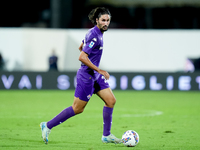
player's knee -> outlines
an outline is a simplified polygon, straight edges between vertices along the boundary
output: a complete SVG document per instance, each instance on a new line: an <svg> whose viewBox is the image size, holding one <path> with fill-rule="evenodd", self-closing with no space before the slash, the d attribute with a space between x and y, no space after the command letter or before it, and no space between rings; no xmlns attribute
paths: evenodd
<svg viewBox="0 0 200 150"><path fill-rule="evenodd" d="M83 113L84 109L80 109L76 111L76 114L80 114Z"/></svg>
<svg viewBox="0 0 200 150"><path fill-rule="evenodd" d="M74 105L72 107L74 111L75 114L79 114L83 112L84 110L84 108L78 107Z"/></svg>
<svg viewBox="0 0 200 150"><path fill-rule="evenodd" d="M113 108L116 102L116 98L113 98L112 102Z"/></svg>
<svg viewBox="0 0 200 150"><path fill-rule="evenodd" d="M111 100L110 98L110 100L107 104L106 103L107 107L113 108L116 102L116 98L114 96Z"/></svg>
<svg viewBox="0 0 200 150"><path fill-rule="evenodd" d="M84 108L74 108L74 112L75 114L79 114L83 112L84 110Z"/></svg>
<svg viewBox="0 0 200 150"><path fill-rule="evenodd" d="M87 103L87 102L82 101L78 98L75 98L73 103L72 106L73 109L75 114L79 114L83 112L85 107Z"/></svg>

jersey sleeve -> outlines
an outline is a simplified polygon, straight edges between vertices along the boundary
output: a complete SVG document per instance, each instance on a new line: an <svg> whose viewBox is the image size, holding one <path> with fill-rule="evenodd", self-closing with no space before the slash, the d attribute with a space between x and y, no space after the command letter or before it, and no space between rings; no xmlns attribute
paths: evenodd
<svg viewBox="0 0 200 150"><path fill-rule="evenodd" d="M83 42L84 43L83 48L83 50L81 51L83 51L89 55L90 55L90 54L94 48L98 45L97 37L93 34L89 34L91 35L86 35L86 36Z"/></svg>

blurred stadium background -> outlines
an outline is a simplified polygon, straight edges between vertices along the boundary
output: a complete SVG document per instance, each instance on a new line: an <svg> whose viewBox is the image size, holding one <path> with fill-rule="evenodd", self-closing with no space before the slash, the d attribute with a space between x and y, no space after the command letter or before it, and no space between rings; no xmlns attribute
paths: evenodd
<svg viewBox="0 0 200 150"><path fill-rule="evenodd" d="M100 139L102 132L103 125L101 112L104 104L95 94L92 98L83 114L62 124L51 133L49 145L44 145L39 128L39 123L50 119L72 103L76 80L75 81L76 71L81 66L78 60L79 52L78 48L88 29L93 26L88 19L87 15L94 7L101 6L109 8L112 14L112 18L109 30L104 35L104 52L100 67L106 70L111 74L109 83L117 99L117 103L113 116L112 133L119 137L127 130L132 129L138 132L140 136L140 143L133 149L147 150L151 149L168 150L200 150L199 134L200 106L199 100L200 92L200 0L0 0L0 53L3 59L0 71L0 149L12 150L21 149L25 150L36 149L49 150L72 149L88 150L99 149L107 150L128 149L122 145L103 145ZM54 50L58 58L58 71L49 71L49 58Z"/></svg>
<svg viewBox="0 0 200 150"><path fill-rule="evenodd" d="M41 0L29 0L31 1L20 0L16 1L12 0L7 1L0 1L1 20L0 25L2 27L27 27L60 28L84 28L93 27L87 17L88 13L95 7L100 6L104 6L109 8L112 13L112 23L110 27L113 28L148 29L200 29L200 0L150 0L152 1L146 0Z"/></svg>
<svg viewBox="0 0 200 150"><path fill-rule="evenodd" d="M7 1L0 1L0 52L3 58L3 65L0 72L0 89L74 89L75 76L76 72L80 65L78 58L79 53L78 47L85 34L88 29L93 26L88 19L87 14L94 8L98 6L103 6L109 8L112 14L112 18L109 31L104 34L104 53L101 64L101 68L108 71L112 74L110 82L112 89L119 89L124 90L128 89L137 90L200 90L200 50L199 52L200 44L200 0L100 0L31 0L27 1L23 0L9 0ZM48 72L48 59L54 49L58 58L58 72Z"/></svg>

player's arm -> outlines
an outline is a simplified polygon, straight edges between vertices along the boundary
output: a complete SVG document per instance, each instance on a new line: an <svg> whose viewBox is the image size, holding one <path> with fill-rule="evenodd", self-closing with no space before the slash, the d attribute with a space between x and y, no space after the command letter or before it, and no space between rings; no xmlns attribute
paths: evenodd
<svg viewBox="0 0 200 150"><path fill-rule="evenodd" d="M83 41L79 47L80 53L82 51L83 47L83 43L84 45Z"/></svg>
<svg viewBox="0 0 200 150"><path fill-rule="evenodd" d="M109 79L110 76L108 72L100 69L91 62L88 57L88 54L83 51L82 50L79 57L79 61L80 61L90 68L96 71L101 74L107 79Z"/></svg>

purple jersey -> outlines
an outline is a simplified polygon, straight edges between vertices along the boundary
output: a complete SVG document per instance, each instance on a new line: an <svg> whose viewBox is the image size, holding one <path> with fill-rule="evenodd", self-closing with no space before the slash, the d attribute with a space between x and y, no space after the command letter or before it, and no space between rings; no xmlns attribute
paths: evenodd
<svg viewBox="0 0 200 150"><path fill-rule="evenodd" d="M88 54L88 57L93 64L98 67L99 67L100 62L103 50L103 35L99 28L96 26L92 28L87 32L87 33L83 42L84 42L83 49L81 50ZM82 63L80 69L86 70L91 72L92 70L93 72L93 70L89 68L89 67ZM95 74L97 75L96 73L98 72L94 71Z"/></svg>
<svg viewBox="0 0 200 150"><path fill-rule="evenodd" d="M82 63L80 68L77 72L77 74L76 79L77 77L77 83L75 93L75 97L79 97L81 100L88 101L93 94L93 93L97 93L97 92L106 88L109 88L109 84L106 82L105 77L101 75L97 72L89 68L89 67ZM83 51L88 54L88 57L92 63L98 67L99 67L100 61L102 55L103 47L103 35L100 30L97 26L95 26L88 31L83 42L84 44L82 51Z"/></svg>

